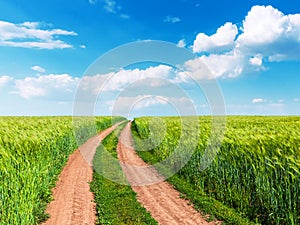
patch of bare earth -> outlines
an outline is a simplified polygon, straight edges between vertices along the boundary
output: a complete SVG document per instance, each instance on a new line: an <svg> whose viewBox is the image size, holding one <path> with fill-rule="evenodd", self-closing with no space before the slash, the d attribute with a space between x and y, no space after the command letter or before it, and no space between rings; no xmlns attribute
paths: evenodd
<svg viewBox="0 0 300 225"><path fill-rule="evenodd" d="M92 180L93 170L91 166L94 155L97 147L100 143L108 134L114 130L117 125L116 125L105 130L98 135L90 139L70 156L66 165L61 173L54 189L53 190L53 195L54 199L48 206L47 211L50 215L50 218L41 225L91 225L96 223L96 213L93 193L90 190L89 184Z"/></svg>
<svg viewBox="0 0 300 225"><path fill-rule="evenodd" d="M203 216L197 211L193 207L188 200L180 198L180 193L176 190L167 182L163 178L154 168L146 164L136 153L132 145L133 140L131 134L129 122L121 133L119 140L117 151L121 166L132 188L137 194L138 201L149 211L152 216L159 224L166 225L205 225L220 224L220 222L207 222Z"/></svg>

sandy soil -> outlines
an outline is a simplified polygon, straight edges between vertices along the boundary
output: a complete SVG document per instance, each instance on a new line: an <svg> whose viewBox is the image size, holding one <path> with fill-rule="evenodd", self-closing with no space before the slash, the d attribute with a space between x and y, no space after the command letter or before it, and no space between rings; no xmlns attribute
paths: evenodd
<svg viewBox="0 0 300 225"><path fill-rule="evenodd" d="M166 225L203 225L220 224L220 222L207 222L201 214L193 208L193 207L187 200L180 198L180 193L173 188L169 183L165 182L153 167L147 165L135 152L132 146L132 142L133 142L130 129L130 123L128 123L124 130L121 133L118 146L118 156L123 170L127 178L133 189L137 194L138 201L149 211L153 218L157 220L159 224Z"/></svg>
<svg viewBox="0 0 300 225"><path fill-rule="evenodd" d="M53 191L54 200L48 205L47 211L50 215L50 218L41 225L86 225L95 224L96 220L96 215L95 204L93 200L93 194L90 190L89 184L92 180L93 171L91 165L97 147L100 143L117 125L114 126L103 131L101 134L90 139L71 155L59 178Z"/></svg>

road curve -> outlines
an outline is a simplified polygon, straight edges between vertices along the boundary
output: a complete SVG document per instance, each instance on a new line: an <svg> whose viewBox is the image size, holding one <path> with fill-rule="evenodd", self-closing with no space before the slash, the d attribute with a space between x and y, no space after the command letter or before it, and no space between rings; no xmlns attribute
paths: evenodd
<svg viewBox="0 0 300 225"><path fill-rule="evenodd" d="M47 206L47 211L50 215L50 218L41 225L92 225L96 224L96 212L93 193L90 190L89 184L92 180L93 170L91 166L93 158L97 148L102 140L110 133L113 131L118 124L105 130L98 135L90 139L76 150L69 158L67 163L60 175L55 187L53 190L53 194L54 200Z"/></svg>
<svg viewBox="0 0 300 225"><path fill-rule="evenodd" d="M158 177L161 177L153 167L150 167L137 155L132 146L132 142L133 142L130 129L131 124L129 122L121 133L117 149L121 166L132 188L137 194L137 199L150 213L154 219L156 219L159 224L166 225L208 225L217 224L214 222L207 222L201 214L193 208L193 207L187 200L180 198L180 193L176 190L168 183L166 181L162 181L148 185L142 185L143 182L150 183L147 181L157 180Z"/></svg>

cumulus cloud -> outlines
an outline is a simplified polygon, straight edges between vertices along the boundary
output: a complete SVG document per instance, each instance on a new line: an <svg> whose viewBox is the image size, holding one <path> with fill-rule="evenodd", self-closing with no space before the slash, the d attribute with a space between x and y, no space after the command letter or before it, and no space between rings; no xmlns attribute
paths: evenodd
<svg viewBox="0 0 300 225"><path fill-rule="evenodd" d="M197 59L190 60L186 62L185 63L183 67L183 71L178 72L174 80L174 83L188 83L190 80L190 78L197 80L211 79L215 78L215 74L212 74L211 72L205 64L203 63L201 58L197 58Z"/></svg>
<svg viewBox="0 0 300 225"><path fill-rule="evenodd" d="M160 66L151 67L144 69L121 70L117 72L113 73L103 74L99 74L92 76L84 76L80 84L80 87L82 91L90 92L97 95L101 91L117 91L126 86L145 79L150 78L167 78L170 74L172 70L172 67L164 65L158 65ZM148 85L155 86L159 85L156 80L148 81Z"/></svg>
<svg viewBox="0 0 300 225"><path fill-rule="evenodd" d="M30 68L32 69L32 70L40 73L44 73L47 71L45 69L37 65Z"/></svg>
<svg viewBox="0 0 300 225"><path fill-rule="evenodd" d="M262 60L262 56L260 55L256 55L258 56L254 56L249 59L251 65L257 66L261 66L263 62Z"/></svg>
<svg viewBox="0 0 300 225"><path fill-rule="evenodd" d="M181 19L179 17L167 16L164 18L164 22L169 23L176 23L181 22Z"/></svg>
<svg viewBox="0 0 300 225"><path fill-rule="evenodd" d="M108 101L105 103L109 106L109 110L113 112L113 114L128 116L129 113L134 110L145 110L146 108L153 107L157 109L161 110L161 107L165 107L166 110L171 110L167 107L171 108L175 107L180 108L184 111L183 109L190 110L192 103L191 105L192 100L186 97L172 97L168 96L150 95L139 95L135 96L124 96L120 97L113 101Z"/></svg>
<svg viewBox="0 0 300 225"><path fill-rule="evenodd" d="M271 6L254 6L249 12L244 21L243 20L243 25L242 29L243 33L239 37L237 42L241 45L251 45L266 44L271 43L278 39L284 31L284 25L285 21L283 13L276 9Z"/></svg>
<svg viewBox="0 0 300 225"><path fill-rule="evenodd" d="M17 94L26 99L34 97L41 97L49 95L54 95L58 94L59 95L69 93L73 93L79 82L79 78L74 78L67 74L61 74L57 75L55 74L46 75L37 77L27 77L23 79L15 80L15 90L11 93Z"/></svg>
<svg viewBox="0 0 300 225"><path fill-rule="evenodd" d="M272 60L282 60L292 58L299 58L300 42L300 14L286 15L271 6L253 6L243 22L242 31L237 40L237 46L243 51L249 54L254 53L259 53Z"/></svg>
<svg viewBox="0 0 300 225"><path fill-rule="evenodd" d="M177 43L177 47L183 48L186 47L186 43L184 39L183 39L179 40L179 42Z"/></svg>
<svg viewBox="0 0 300 225"><path fill-rule="evenodd" d="M211 54L207 56L203 55L195 59L187 61L184 66L184 72L180 72L179 74L181 78L178 80L179 82L184 81L184 74L187 73L194 78L201 80L219 78L233 78L239 76L244 70L244 65L245 61L244 56L236 52L231 52L224 54Z"/></svg>
<svg viewBox="0 0 300 225"><path fill-rule="evenodd" d="M86 45L80 45L79 47L82 49L86 49Z"/></svg>
<svg viewBox="0 0 300 225"><path fill-rule="evenodd" d="M210 36L203 33L199 33L196 38L192 47L194 52L203 54L199 57L209 68L216 77L235 77L247 71L256 71L265 69L264 62L267 62L300 59L299 55L300 49L300 14L285 15L280 11L270 6L253 6L243 21L239 34L236 24L228 23L218 28L216 33Z"/></svg>
<svg viewBox="0 0 300 225"><path fill-rule="evenodd" d="M239 76L244 70L244 60L245 62L244 56L234 52L223 54L212 54L208 56L204 55L192 60L187 61L182 68L183 71L177 72L176 76L174 80L175 83L190 83L190 77L196 80L209 80L219 78L233 78Z"/></svg>
<svg viewBox="0 0 300 225"><path fill-rule="evenodd" d="M137 102L135 106L135 108L140 109L146 108L155 105L164 105L168 103L168 98L161 96L154 96L148 95L150 96L145 95L143 100Z"/></svg>
<svg viewBox="0 0 300 225"><path fill-rule="evenodd" d="M114 101L107 101L106 104L110 106L110 110L116 112L123 114L127 112L127 113L131 111L131 109L141 109L149 107L154 105L158 105L163 104L163 105L167 104L168 100L167 98L162 96L144 95L139 95L131 97L122 96L118 98Z"/></svg>
<svg viewBox="0 0 300 225"><path fill-rule="evenodd" d="M243 33L239 37L237 42L241 45L254 45L267 44L272 43L278 39L284 34L292 31L294 25L290 19L290 16L286 16L281 12L277 9L276 9L271 6L255 6L250 10L243 23L243 28L242 26Z"/></svg>
<svg viewBox="0 0 300 225"><path fill-rule="evenodd" d="M219 28L218 28L216 33L210 36L207 35L203 33L199 33L196 38L194 42L193 49L193 51L197 53L201 52L205 52L215 50L223 50L232 49L232 48L235 44L235 38L238 33L238 31L237 26L231 23L227 23Z"/></svg>
<svg viewBox="0 0 300 225"><path fill-rule="evenodd" d="M267 100L260 98L254 98L253 100L252 98L252 103L255 104L259 103L263 103L267 102Z"/></svg>
<svg viewBox="0 0 300 225"><path fill-rule="evenodd" d="M229 52L231 53L217 55L219 54L214 54L207 56L202 56L199 58L202 62L206 64L208 68L214 76L216 78L222 77L233 78L238 76L241 75L244 69L244 56L238 53L234 52Z"/></svg>
<svg viewBox="0 0 300 225"><path fill-rule="evenodd" d="M0 87L1 87L13 80L13 78L9 76L1 76L0 79Z"/></svg>
<svg viewBox="0 0 300 225"><path fill-rule="evenodd" d="M69 36L75 36L78 34L73 31L69 31L60 29L40 29L41 24L37 22L25 22L20 24L16 24L4 21L0 21L0 45L4 46L17 47L29 48L52 49L57 49L70 48L73 46L61 40L58 40L57 37L62 35Z"/></svg>
<svg viewBox="0 0 300 225"><path fill-rule="evenodd" d="M8 88L8 93L20 96L22 98L27 99L38 98L56 100L62 102L66 102L72 100L77 90L83 94L79 99L88 100L87 96L96 96L100 93L102 97L110 99L118 93L123 92L130 97L136 95L140 96L145 94L146 100L137 104L137 108L143 108L158 104L164 104L168 100L162 96L161 98L150 98L149 95L154 93L167 96L175 102L179 101L178 97L179 93L174 92L173 84L176 88L178 83L184 83L183 77L181 80L177 71L171 67L166 65L159 65L157 66L151 66L145 69L123 69L119 71L105 74L97 74L94 76L86 76L80 79L67 74L52 74L36 76L31 76L21 79L5 76L0 77L0 87L5 86ZM45 71L41 66L33 66L32 69L36 71ZM187 62L186 67L188 70L188 66L194 67ZM197 67L198 73L201 69ZM9 87L6 85L10 83Z"/></svg>

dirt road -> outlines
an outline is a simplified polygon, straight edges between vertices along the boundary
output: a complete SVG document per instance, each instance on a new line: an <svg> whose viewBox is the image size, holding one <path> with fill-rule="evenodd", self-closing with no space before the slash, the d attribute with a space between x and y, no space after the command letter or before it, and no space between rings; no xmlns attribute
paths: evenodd
<svg viewBox="0 0 300 225"><path fill-rule="evenodd" d="M117 125L116 125L103 131L101 134L90 139L71 155L59 178L53 191L54 200L48 205L47 211L50 215L50 218L42 225L93 225L96 221L96 213L94 199L88 183L92 181L93 170L91 166L94 155L97 147L100 143Z"/></svg>
<svg viewBox="0 0 300 225"><path fill-rule="evenodd" d="M137 194L138 201L150 212L153 218L157 220L159 224L166 225L205 225L216 224L213 222L208 223L199 212L198 212L185 200L180 197L180 193L173 188L170 184L164 181L162 177L158 174L156 170L146 164L135 152L132 146L132 142L133 142L130 129L130 123L128 123L124 130L121 133L117 150L118 150L118 156L123 170L127 178L133 189ZM156 180L160 180L160 182L153 184ZM143 185L143 183L149 184L151 185Z"/></svg>
<svg viewBox="0 0 300 225"><path fill-rule="evenodd" d="M129 122L121 133L117 150L120 163L125 174L133 189L137 194L138 200L151 214L153 218L157 220L159 224L166 225L211 225L217 223L211 222L206 222L202 215L193 208L188 202L180 197L180 193L173 188L169 183L165 182L163 177L159 175L155 169L145 163L135 152L132 146L132 140L130 128ZM95 204L93 201L93 195L90 191L89 183L92 179L93 171L91 165L97 147L100 143L108 134L114 130L117 125L107 129L97 136L90 139L71 155L65 167L60 175L53 192L54 199L48 206L47 211L51 217L41 225L94 225L96 222L96 215Z"/></svg>

